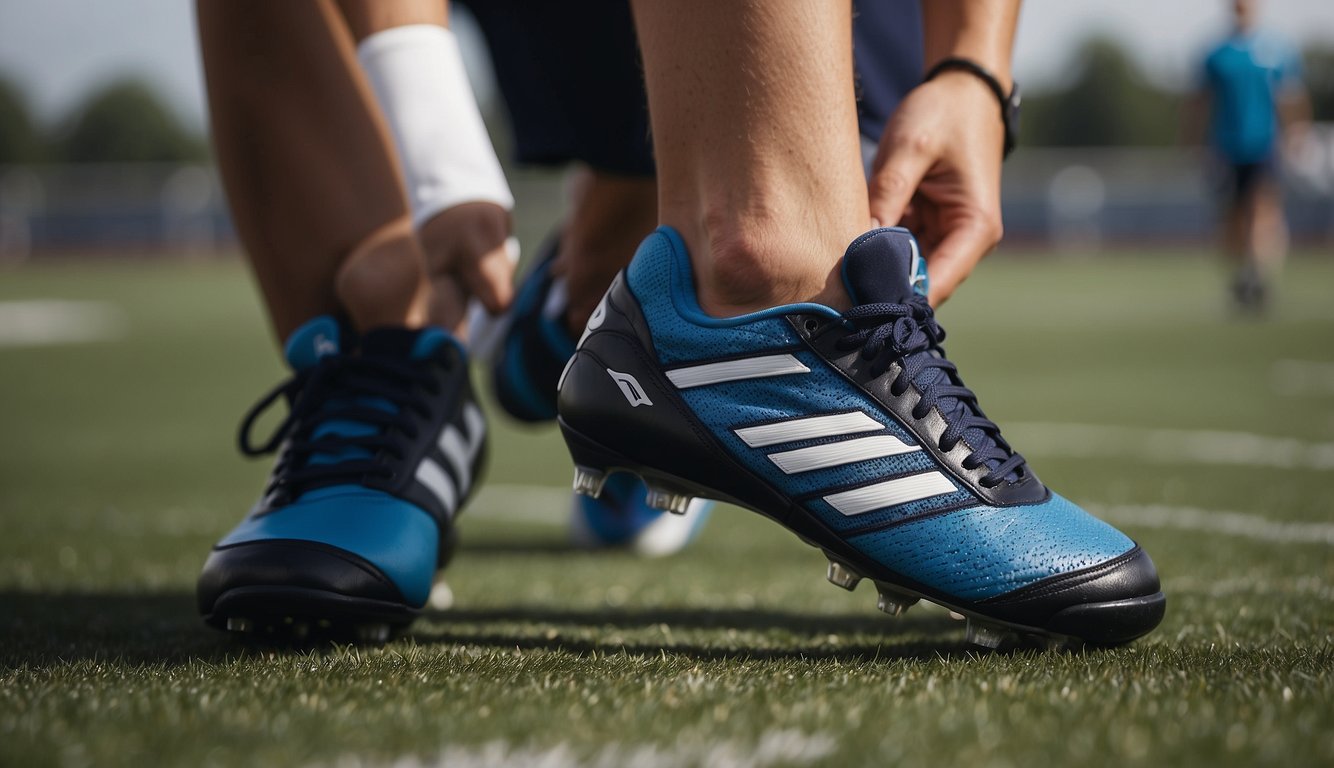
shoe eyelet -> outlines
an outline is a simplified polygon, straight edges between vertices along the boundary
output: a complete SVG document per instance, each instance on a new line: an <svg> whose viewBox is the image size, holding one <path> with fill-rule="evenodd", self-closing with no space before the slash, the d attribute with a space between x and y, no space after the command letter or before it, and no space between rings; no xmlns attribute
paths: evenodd
<svg viewBox="0 0 1334 768"><path fill-rule="evenodd" d="M805 330L809 333L814 333L818 329L819 325L818 321L809 318L805 320L804 325Z"/></svg>

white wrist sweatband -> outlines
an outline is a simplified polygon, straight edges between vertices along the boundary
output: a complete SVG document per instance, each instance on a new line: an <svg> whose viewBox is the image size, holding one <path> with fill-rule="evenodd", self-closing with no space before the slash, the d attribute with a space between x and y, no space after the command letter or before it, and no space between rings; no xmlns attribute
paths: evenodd
<svg viewBox="0 0 1334 768"><path fill-rule="evenodd" d="M419 226L441 211L464 202L491 202L512 211L514 200L481 117L453 32L439 25L421 24L391 28L368 36L358 45L358 57L392 131L404 173L414 224Z"/></svg>

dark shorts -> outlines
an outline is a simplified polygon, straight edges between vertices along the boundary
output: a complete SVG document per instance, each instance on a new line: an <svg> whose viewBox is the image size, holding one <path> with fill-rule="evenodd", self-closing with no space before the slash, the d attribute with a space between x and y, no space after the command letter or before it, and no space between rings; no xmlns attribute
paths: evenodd
<svg viewBox="0 0 1334 768"><path fill-rule="evenodd" d="M611 173L646 177L655 173L642 71L628 0L581 0L559 3L548 0L460 0L478 21L492 55L497 81L510 115L517 162L531 164L563 164L574 160ZM918 0L856 0L854 34L859 118L863 134L876 139L904 93L920 81L922 70L921 24Z"/></svg>
<svg viewBox="0 0 1334 768"><path fill-rule="evenodd" d="M1279 169L1277 160L1273 157L1257 162L1239 163L1223 162L1221 171L1220 190L1223 197L1231 204L1238 204L1250 198L1261 185L1278 181Z"/></svg>

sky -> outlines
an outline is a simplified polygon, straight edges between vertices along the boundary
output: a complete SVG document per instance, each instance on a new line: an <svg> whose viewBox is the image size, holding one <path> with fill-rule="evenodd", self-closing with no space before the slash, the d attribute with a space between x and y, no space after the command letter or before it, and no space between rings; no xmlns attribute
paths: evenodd
<svg viewBox="0 0 1334 768"><path fill-rule="evenodd" d="M140 75L152 82L190 126L203 126L204 102L194 29L193 3L183 0L117 0L108 3L85 0L3 0L0 4L0 72L17 81L42 121L55 122L98 85L125 75ZM1024 4L1016 47L1015 71L1018 80L1031 90L1058 82L1069 67L1079 42L1096 33L1121 39L1153 79L1170 86L1190 82L1195 61L1210 41L1226 31L1230 4L1225 0L1028 0ZM1268 0L1261 5L1262 24L1299 45L1314 41L1334 42L1334 4L1329 0Z"/></svg>

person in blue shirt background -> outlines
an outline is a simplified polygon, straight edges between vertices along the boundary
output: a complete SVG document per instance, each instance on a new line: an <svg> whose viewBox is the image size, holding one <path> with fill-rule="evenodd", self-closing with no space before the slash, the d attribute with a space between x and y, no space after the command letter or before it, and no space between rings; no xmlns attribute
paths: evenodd
<svg viewBox="0 0 1334 768"><path fill-rule="evenodd" d="M1285 134L1290 136L1309 120L1309 104L1302 84L1299 52L1287 43L1257 29L1256 0L1233 0L1234 27L1231 33L1205 56L1195 112L1197 125L1208 111L1208 140L1221 172L1223 200L1223 241L1225 251L1236 270L1231 290L1239 310L1257 312L1267 307L1270 282L1283 260L1288 242L1278 174Z"/></svg>

